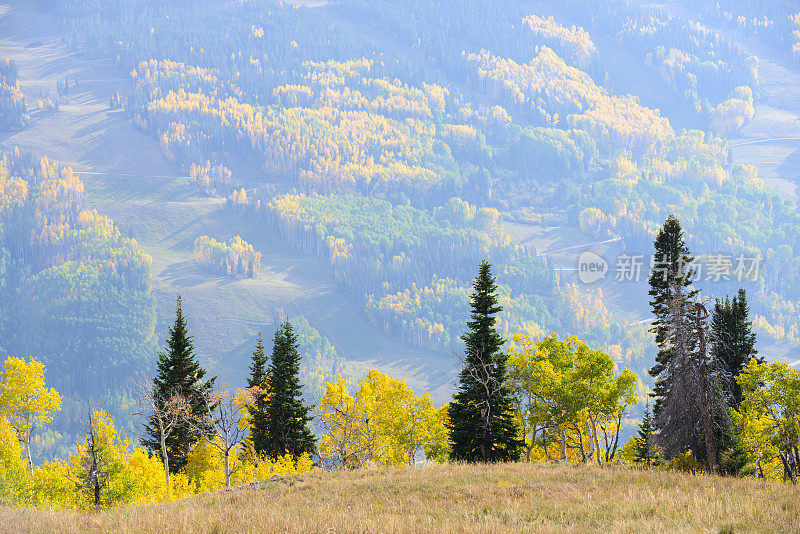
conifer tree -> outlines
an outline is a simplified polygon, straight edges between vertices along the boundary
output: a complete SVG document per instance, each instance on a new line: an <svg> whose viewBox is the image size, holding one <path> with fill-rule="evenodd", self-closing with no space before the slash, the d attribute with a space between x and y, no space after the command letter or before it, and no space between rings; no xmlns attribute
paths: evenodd
<svg viewBox="0 0 800 534"><path fill-rule="evenodd" d="M742 393L736 378L751 359L757 355L755 347L756 337L752 330L752 322L749 317L749 310L745 289L740 289L737 295L730 301L727 297L723 300L716 301L711 324L712 354L712 367L719 376L718 381L722 388L725 399L730 407L738 409L742 399Z"/></svg>
<svg viewBox="0 0 800 534"><path fill-rule="evenodd" d="M653 465L657 460L657 446L655 442L655 437L656 431L650 409L649 403L646 403L645 410L642 421L638 428L638 435L635 442L634 455L634 461L640 463L647 465Z"/></svg>
<svg viewBox="0 0 800 534"><path fill-rule="evenodd" d="M315 437L308 427L310 419L307 408L302 401L302 387L299 381L299 370L300 356L297 349L297 339L290 323L286 320L275 333L272 357L268 373L269 394L266 405L266 420L265 453L274 459L290 453L295 459L305 453L313 453L315 445Z"/></svg>
<svg viewBox="0 0 800 534"><path fill-rule="evenodd" d="M692 270L690 266L692 258L684 242L683 233L677 218L670 215L655 240L654 268L649 277L651 305L655 318L652 329L659 349L655 364L649 372L655 379L654 425L658 431L657 440L665 456L669 458L689 450L708 465L709 469L713 471L720 448L718 436L714 429L728 428L728 417L716 388L709 380L708 367L706 309L694 300L698 292L691 287Z"/></svg>
<svg viewBox="0 0 800 534"><path fill-rule="evenodd" d="M661 229L654 243L655 251L653 260L654 268L649 276L651 306L655 319L651 329L655 334L655 340L659 349L655 365L648 371L655 380L655 387L652 395L655 399L653 414L658 418L662 404L669 391L672 369L678 359L686 358L694 350L695 340L692 335L691 312L693 308L690 299L696 295L698 291L691 289L691 273L689 269L692 259L688 248L685 244L680 223L674 215L670 215Z"/></svg>
<svg viewBox="0 0 800 534"><path fill-rule="evenodd" d="M189 337L182 309L181 296L177 297L176 318L168 333L166 350L158 354L157 374L153 380L153 385L157 401L166 404L176 396L180 397L185 404L185 417L178 421L165 441L169 463L170 472L177 473L184 469L193 446L203 436L203 432L188 422L205 420L209 412L211 395L216 377L204 381L206 372L197 361L191 337ZM145 427L145 437L141 442L149 450L160 455L160 434L159 425L155 416L151 416Z"/></svg>
<svg viewBox="0 0 800 534"><path fill-rule="evenodd" d="M459 389L449 407L449 436L451 444L451 459L472 462L490 462L519 460L523 443L519 439L519 430L513 416L513 404L510 391L506 382L506 367L507 355L501 351L504 341L495 328L496 316L502 309L497 302L495 278L491 275L491 266L484 261L474 282L471 298L471 320L467 323L469 331L461 337L465 344L464 366L459 376Z"/></svg>
<svg viewBox="0 0 800 534"><path fill-rule="evenodd" d="M750 452L744 443L740 433L741 429L735 428L733 424L729 426L721 437L722 449L720 450L718 462L718 472L723 475L730 476L741 476L745 474L752 474L754 471L748 467L751 460Z"/></svg>
<svg viewBox="0 0 800 534"><path fill-rule="evenodd" d="M268 389L267 366L268 360L264 352L262 337L260 332L257 338L256 346L253 352L249 378L247 384L253 395L253 403L247 407L250 417L250 432L249 439L257 456L262 457L267 453L267 440L268 422L267 409Z"/></svg>

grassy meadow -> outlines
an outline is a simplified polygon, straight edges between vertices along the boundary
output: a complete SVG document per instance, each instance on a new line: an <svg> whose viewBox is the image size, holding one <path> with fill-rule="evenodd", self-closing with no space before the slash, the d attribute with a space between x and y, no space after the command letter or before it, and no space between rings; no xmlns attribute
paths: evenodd
<svg viewBox="0 0 800 534"><path fill-rule="evenodd" d="M473 532L488 533L523 532L562 533L605 532L710 532L719 533L754 532L800 532L800 490L789 485L760 481L610 467L518 463L493 465L455 465L313 473L268 484L262 489L239 489L228 492L207 494L174 503L109 510L98 514L0 508L0 529L5 532L128 533L354 532L451 533Z"/></svg>

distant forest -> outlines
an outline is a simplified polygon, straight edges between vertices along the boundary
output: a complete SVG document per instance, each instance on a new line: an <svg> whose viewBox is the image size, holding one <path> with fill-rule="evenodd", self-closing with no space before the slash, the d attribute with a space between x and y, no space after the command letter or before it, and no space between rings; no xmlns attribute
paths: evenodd
<svg viewBox="0 0 800 534"><path fill-rule="evenodd" d="M695 247L715 253L762 255L770 263L752 294L760 329L777 340L798 340L796 304L800 220L790 205L760 182L753 167L732 164L725 138L751 119L759 82L758 61L720 34L674 10L615 0L600 3L572 0L544 9L527 3L441 2L431 6L413 1L364 2L345 0L319 8L298 8L283 2L256 1L233 5L75 0L60 3L71 47L88 54L111 54L131 76L133 89L125 98L125 109L135 123L158 139L166 156L193 175L202 191L227 197L232 209L264 221L265 231L276 232L304 252L328 258L341 283L357 295L371 320L422 346L451 350L457 347L452 303L466 304L469 267L485 257L498 265L507 305L506 331L565 332L579 327L592 342L619 345L630 360L646 352L640 333L615 330L598 294L562 283L541 255L511 246L498 221L500 215L573 226L598 237L623 236L628 250L646 250L657 227L671 212L681 217ZM609 77L605 66L616 60L611 42L636 51L637 58L673 91L677 117L695 116L703 130L677 130L658 110L647 108ZM791 36L789 5L776 4L760 14L776 21ZM250 171L234 175L229 169L242 161Z"/></svg>
<svg viewBox="0 0 800 534"><path fill-rule="evenodd" d="M461 334L475 265L486 259L494 265L503 310L497 327L506 338L516 332L536 338L574 333L629 365L645 380L656 349L645 325L623 325L613 319L600 290L565 282L543 254L514 244L502 225L508 220L577 229L596 239L623 237L627 251L649 252L656 233L669 214L679 216L691 247L712 254L762 256L769 266L748 290L757 333L774 341L800 342L800 218L790 203L762 183L754 166L734 164L726 139L752 119L760 85L758 60L703 21L753 33L788 59L800 59L800 17L789 2L721 1L712 6L685 0L682 10L622 0L550 2L446 0L440 2L341 0L317 8L298 7L283 1L216 2L129 0L61 0L47 3L65 23L67 44L79 54L112 58L130 78L130 90L115 99L136 126L158 140L165 156L187 174L201 193L226 198L229 209L255 221L303 253L328 261L345 296L355 299L371 322L400 339L444 353L462 350ZM19 153L8 153L0 172L0 353L41 356L57 380L53 386L77 399L118 394L117 377L129 376L154 355L155 306L150 290L150 259L87 204L79 181L67 169ZM222 276L254 276L260 267L258 252L245 242L222 243L207 235L194 249L201 266ZM612 64L629 60L667 88L663 112L643 104L634 87L612 76ZM23 127L25 112L12 62L0 67L0 119L4 127ZM331 377L342 359L309 324L309 362L325 362L324 376ZM715 297L736 292L737 284L715 284Z"/></svg>

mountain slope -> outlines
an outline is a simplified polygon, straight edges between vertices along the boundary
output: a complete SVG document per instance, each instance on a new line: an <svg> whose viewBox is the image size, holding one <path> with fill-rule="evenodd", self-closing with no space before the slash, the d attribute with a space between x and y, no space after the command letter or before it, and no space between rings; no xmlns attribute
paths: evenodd
<svg viewBox="0 0 800 534"><path fill-rule="evenodd" d="M121 111L109 110L109 100L115 91L125 91L129 82L108 58L86 59L69 52L59 41L59 28L54 18L21 0L6 0L0 19L0 28L6 37L0 44L0 56L14 57L20 67L20 78L28 93L54 89L58 79L78 80L56 114L34 113L30 124L22 132L0 133L0 146L48 154L51 160L72 166L86 186L92 204L115 220L124 233L137 239L145 251L153 257L153 284L159 307L159 338L171 319L176 293L182 293L190 327L203 363L224 381L238 384L245 373L256 334L260 329L269 340L279 307L290 315L301 315L330 340L344 359L369 365L398 376L404 376L415 389L432 392L438 403L448 398L451 380L450 359L389 337L367 322L361 309L340 292L326 263L297 253L282 242L255 230L255 225L227 210L223 200L196 195L161 154L157 142L134 128ZM259 279L231 280L209 275L198 267L191 256L195 237L206 234L222 240L239 234L264 254Z"/></svg>

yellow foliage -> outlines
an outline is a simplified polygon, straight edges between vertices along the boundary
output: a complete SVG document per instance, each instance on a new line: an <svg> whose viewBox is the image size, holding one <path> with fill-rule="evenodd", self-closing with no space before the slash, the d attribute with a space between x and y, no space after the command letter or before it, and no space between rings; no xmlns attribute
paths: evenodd
<svg viewBox="0 0 800 534"><path fill-rule="evenodd" d="M267 457L258 461L252 469L249 479L248 481L265 480L275 475L287 476L297 474L307 473L313 469L313 460L306 452L295 461L291 454L287 454L275 460Z"/></svg>
<svg viewBox="0 0 800 534"><path fill-rule="evenodd" d="M305 473L313 470L313 460L306 452L296 460L289 454L274 460L268 457L264 458L253 458L250 450L246 451L241 447L237 447L231 454L231 486L265 480L275 475L286 476ZM190 454L186 470L186 475L191 487L191 492L205 492L218 490L225 487L225 479L223 459L220 449L212 444L201 440Z"/></svg>
<svg viewBox="0 0 800 534"><path fill-rule="evenodd" d="M30 502L35 505L45 505L53 508L66 509L78 509L78 496L75 483L70 480L70 473L68 464L61 460L54 460L37 467L32 476L32 488Z"/></svg>
<svg viewBox="0 0 800 534"><path fill-rule="evenodd" d="M46 388L44 380L45 369L43 364L33 359L27 363L22 359L10 356L5 362L3 372L0 376L0 416L6 417L14 430L25 452L28 463L28 470L32 471L30 445L32 431L41 424L52 421L52 413L61 410L61 396L52 388Z"/></svg>
<svg viewBox="0 0 800 534"><path fill-rule="evenodd" d="M9 501L13 502L24 501L27 497L29 479L26 468L26 464L22 457L22 449L17 438L16 434L5 417L0 416L0 501Z"/></svg>
<svg viewBox="0 0 800 534"><path fill-rule="evenodd" d="M665 467L669 469L680 471L693 473L702 472L704 469L704 464L694 455L693 455L691 450L687 450L673 458L665 463Z"/></svg>
<svg viewBox="0 0 800 534"><path fill-rule="evenodd" d="M105 508L121 505L141 504L159 502L185 497L191 493L186 475L178 474L171 477L170 489L166 487L161 460L140 448L132 448L128 440L119 436L109 416L103 410L93 413L93 430L97 455L98 477L101 481L101 506ZM92 463L86 441L77 444L66 460L54 460L38 467L32 474L29 502L38 505L79 510L94 510L93 489L90 476Z"/></svg>
<svg viewBox="0 0 800 534"><path fill-rule="evenodd" d="M10 206L23 203L27 200L28 192L28 183L23 179L17 176L12 176L9 169L9 164L8 157L4 156L0 163L0 212Z"/></svg>
<svg viewBox="0 0 800 534"><path fill-rule="evenodd" d="M586 67L591 59L596 53L596 48L589 35L583 28L573 26L569 28L562 26L555 22L552 16L545 19L531 14L523 20L523 24L529 27L535 35L544 39L555 42L565 54L569 55L580 67Z"/></svg>
<svg viewBox="0 0 800 534"><path fill-rule="evenodd" d="M201 236L196 239L194 245L194 255L197 261L210 270L220 275L256 277L258 276L262 254L256 251L252 245L237 235L226 242L220 242L208 236Z"/></svg>
<svg viewBox="0 0 800 534"><path fill-rule="evenodd" d="M484 50L477 54L467 54L467 60L475 64L479 77L491 81L518 105L529 106L548 124L554 125L558 122L557 115L566 116L571 127L583 129L598 140L598 145L608 149L616 144L628 147L636 154L643 154L654 145L668 140L675 136L668 119L660 116L659 112L640 105L634 96L610 96L584 72L567 64L549 48L543 46L536 57L527 64L519 64L512 60L494 56Z"/></svg>
<svg viewBox="0 0 800 534"><path fill-rule="evenodd" d="M398 380L372 369L353 395L349 393L341 375L335 383L328 383L326 393L319 405L326 431L320 442L320 453L331 460L335 466L356 467L373 464L384 465L413 464L422 452L431 457L442 458L442 448L446 439L443 413L434 409L433 402L429 394L418 398L404 380Z"/></svg>

